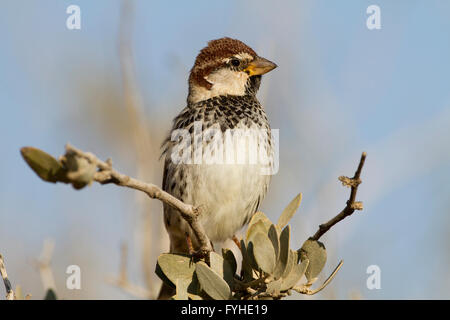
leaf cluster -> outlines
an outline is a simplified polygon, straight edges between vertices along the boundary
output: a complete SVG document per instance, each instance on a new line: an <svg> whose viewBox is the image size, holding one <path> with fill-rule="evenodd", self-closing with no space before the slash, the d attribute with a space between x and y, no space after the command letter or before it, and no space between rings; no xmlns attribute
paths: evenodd
<svg viewBox="0 0 450 320"><path fill-rule="evenodd" d="M279 299L291 294L292 290L306 294L313 294L317 291L310 289L311 285L316 281L326 262L327 256L324 244L316 240L309 239L305 241L300 249L295 250L290 247L291 226L287 224L300 206L302 196L300 193L291 201L275 224L262 212L255 213L248 225L245 236L240 240L241 266L238 274L238 260L231 249L223 249L221 255L215 252L210 253L208 263L201 260L194 263L192 256L168 253L160 255L157 262L156 273L166 284L176 288L176 294L171 298L197 300L208 299L223 300L236 299L240 300L255 299ZM306 279L299 286L302 278Z"/></svg>

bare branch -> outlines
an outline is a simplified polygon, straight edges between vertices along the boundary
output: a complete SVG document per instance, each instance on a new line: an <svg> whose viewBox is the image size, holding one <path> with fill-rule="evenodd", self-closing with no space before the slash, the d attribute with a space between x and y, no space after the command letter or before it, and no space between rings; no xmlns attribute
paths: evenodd
<svg viewBox="0 0 450 320"><path fill-rule="evenodd" d="M361 172L365 162L366 156L366 152L363 152L357 169L353 178L349 178L344 176L339 177L339 179L343 185L351 188L350 196L346 206L340 213L333 218L327 222L319 226L319 230L309 239L314 240L319 240L322 235L326 233L329 229L339 222L352 214L356 210L362 210L363 208L362 202L355 201L358 187L362 182L360 178Z"/></svg>
<svg viewBox="0 0 450 320"><path fill-rule="evenodd" d="M14 292L12 289L12 287L7 275L6 268L4 262L3 256L0 253L0 273L3 280L6 291L6 300L14 300L15 298Z"/></svg>
<svg viewBox="0 0 450 320"><path fill-rule="evenodd" d="M342 266L343 265L343 261L341 260L339 264L325 281L319 288L312 290L310 288L310 284L308 284L300 286L293 287L292 290L302 294L313 295L319 292L325 288L333 279L336 275L339 270Z"/></svg>
<svg viewBox="0 0 450 320"><path fill-rule="evenodd" d="M198 218L201 212L200 208L185 203L153 184L144 182L123 174L115 170L112 166L112 162L110 159L105 162L100 160L94 154L80 150L68 144L66 146L66 155L75 155L80 158L85 159L90 163L96 166L98 170L94 175L93 180L101 184L112 183L121 186L141 191L147 194L150 198L157 199L171 206L179 211L181 215L188 223L192 229L200 245L200 252L206 253L212 251L210 241L206 234L202 225L198 220ZM69 181L70 183L70 177L68 174Z"/></svg>

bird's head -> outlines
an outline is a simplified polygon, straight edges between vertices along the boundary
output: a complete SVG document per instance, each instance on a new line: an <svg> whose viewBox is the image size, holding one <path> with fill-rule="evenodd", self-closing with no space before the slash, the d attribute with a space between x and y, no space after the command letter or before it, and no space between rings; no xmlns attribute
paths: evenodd
<svg viewBox="0 0 450 320"><path fill-rule="evenodd" d="M261 76L277 67L275 63L258 56L255 51L241 41L225 37L220 39L210 41L207 46L200 51L191 70L189 78L189 89L188 102L193 103L209 99L216 96L256 94L260 84Z"/></svg>

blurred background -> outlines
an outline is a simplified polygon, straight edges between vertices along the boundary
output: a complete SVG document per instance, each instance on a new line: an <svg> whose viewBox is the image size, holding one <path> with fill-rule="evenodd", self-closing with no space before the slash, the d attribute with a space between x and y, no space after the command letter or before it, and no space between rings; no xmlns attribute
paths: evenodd
<svg viewBox="0 0 450 320"><path fill-rule="evenodd" d="M349 192L336 178L341 175L353 176L362 151L368 154L357 199L364 202L364 209L338 224L321 239L327 247L328 259L322 281L343 258L344 264L334 281L314 299L450 299L450 199L450 62L450 1L413 1L223 1L124 1L0 0L0 252L4 255L10 281L35 299L43 299L45 285L53 285L61 299L122 299L151 297L159 289L159 281L154 274L155 258L168 250L168 239L162 227L162 205L131 190L95 184L78 192L66 185L43 183L28 167L18 152L22 146L36 146L56 156L63 153L65 143L69 142L104 159L111 157L117 170L160 185L163 165L159 158L161 144L171 125L171 120L185 106L188 73L198 52L211 39L227 36L243 40L262 56L277 63L279 67L264 78L259 97L265 107L273 127L280 130L280 166L261 208L274 221L293 197L302 191L303 203L291 223L294 231L290 244L297 248L325 222L344 208ZM73 3L81 8L81 30L66 29L67 7ZM373 3L381 7L381 30L368 30L366 8ZM68 290L66 268L74 264L81 267L81 290ZM369 290L366 285L369 265L378 265L381 271L381 290ZM39 265L39 257L50 261L51 275L47 263ZM306 299L296 294L293 299Z"/></svg>

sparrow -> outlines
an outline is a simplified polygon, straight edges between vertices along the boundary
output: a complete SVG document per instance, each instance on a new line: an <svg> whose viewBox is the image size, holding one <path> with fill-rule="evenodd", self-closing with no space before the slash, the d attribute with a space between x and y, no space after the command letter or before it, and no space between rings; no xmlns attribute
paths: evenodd
<svg viewBox="0 0 450 320"><path fill-rule="evenodd" d="M260 86L262 75L276 68L276 64L260 56L251 48L239 40L226 37L210 41L207 46L200 51L190 72L187 105L175 118L170 133L163 144L164 169L162 189L184 202L201 208L200 220L209 239L213 242L222 242L233 237L237 231L247 224L260 205L267 192L271 176L266 169L272 165L274 149L268 118L256 95ZM199 246L196 238L189 226L177 210L164 203L164 223L170 239L170 252L186 254ZM171 295L164 286L159 297Z"/></svg>

